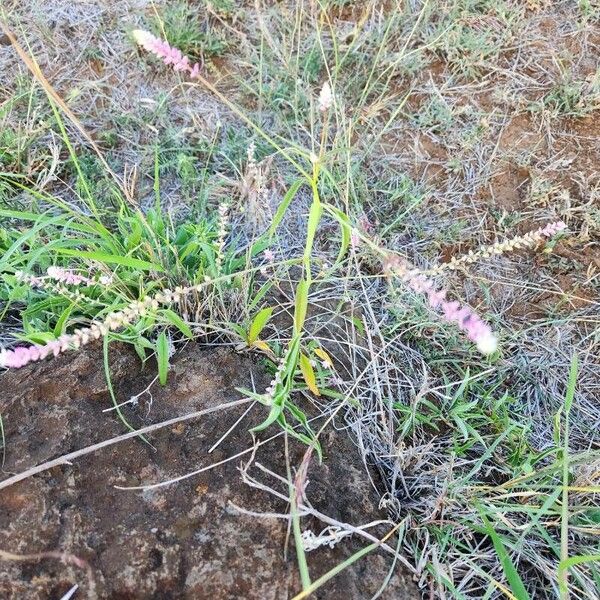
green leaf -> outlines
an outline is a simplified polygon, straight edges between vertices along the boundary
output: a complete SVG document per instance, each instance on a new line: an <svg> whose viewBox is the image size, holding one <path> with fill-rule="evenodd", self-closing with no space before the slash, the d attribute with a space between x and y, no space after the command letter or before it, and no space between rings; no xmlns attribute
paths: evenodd
<svg viewBox="0 0 600 600"><path fill-rule="evenodd" d="M259 311L255 317L251 325L248 333L247 340L248 344L251 345L257 340L262 330L263 330L271 316L273 309L272 307L268 307Z"/></svg>
<svg viewBox="0 0 600 600"><path fill-rule="evenodd" d="M260 394L246 388L240 387L236 387L235 390L247 397L256 401L260 402L261 404L265 404L265 394Z"/></svg>
<svg viewBox="0 0 600 600"><path fill-rule="evenodd" d="M569 479L569 446L570 424L569 419L577 382L578 368L578 355L575 353L572 358L568 380L564 406L564 428L562 457L562 485L561 520L561 547L560 558L562 564L568 564L569 556L569 495L568 491ZM568 569L560 569L560 565L558 571L559 587L559 591L561 599L565 599L569 597L568 586Z"/></svg>
<svg viewBox="0 0 600 600"><path fill-rule="evenodd" d="M565 400L565 411L568 415L571 409L573 401L577 382L578 370L578 355L574 353L570 367L567 389Z"/></svg>
<svg viewBox="0 0 600 600"><path fill-rule="evenodd" d="M309 214L307 228L307 233L304 254L304 261L307 262L310 260L310 255L311 253L315 235L322 215L323 209L320 201L316 200L311 204Z"/></svg>
<svg viewBox="0 0 600 600"><path fill-rule="evenodd" d="M93 252L61 248L56 249L57 253L96 261L107 264L118 264L140 270L151 271L164 271L162 266L146 261L125 256L114 255L100 252Z"/></svg>
<svg viewBox="0 0 600 600"><path fill-rule="evenodd" d="M262 300L268 292L273 286L273 281L269 279L261 286L248 306L248 310L251 311L255 309L256 307Z"/></svg>
<svg viewBox="0 0 600 600"><path fill-rule="evenodd" d="M340 248L336 262L340 262L343 257L346 253L350 245L351 237L351 226L347 215L342 211L330 205L327 205L328 212L338 221L341 231L341 243Z"/></svg>
<svg viewBox="0 0 600 600"><path fill-rule="evenodd" d="M133 345L134 345L134 349L137 354L143 363L146 359L146 352L144 346L135 341Z"/></svg>
<svg viewBox="0 0 600 600"><path fill-rule="evenodd" d="M477 507L487 532L491 539L504 571L505 575L513 593L518 600L531 600L524 585L500 537L496 532L486 516L481 506L477 504Z"/></svg>
<svg viewBox="0 0 600 600"><path fill-rule="evenodd" d="M358 317L351 316L350 319L360 334L363 335L365 334L365 327L361 319Z"/></svg>
<svg viewBox="0 0 600 600"><path fill-rule="evenodd" d="M311 428L308 419L302 410L301 410L291 402L287 401L286 406L290 413L303 427L308 433L307 435L298 432L292 427L286 424L292 431L289 433L307 445L312 445L315 449L318 455L319 460L321 463L323 458L322 449L317 437ZM283 414L278 422L285 421Z"/></svg>
<svg viewBox="0 0 600 600"><path fill-rule="evenodd" d="M559 563L559 569L560 571L568 569L579 564L584 564L590 562L600 562L600 554L596 554L594 555L581 555L569 557L568 559L564 560Z"/></svg>
<svg viewBox="0 0 600 600"><path fill-rule="evenodd" d="M285 392L281 392L275 396L275 397L268 416L264 421L250 430L252 432L259 432L264 430L277 420L282 413L284 409L285 401Z"/></svg>
<svg viewBox="0 0 600 600"><path fill-rule="evenodd" d="M159 312L163 316L184 335L189 339L193 339L194 335L190 327L178 314L173 311L169 309L164 309Z"/></svg>
<svg viewBox="0 0 600 600"><path fill-rule="evenodd" d="M126 426L129 431L134 432L137 430L127 421L117 401L113 387L110 374L109 358L108 351L109 353L110 334L103 337L103 363L106 382L107 386L114 409L121 422ZM152 447L148 440L144 435L140 434L141 439Z"/></svg>
<svg viewBox="0 0 600 600"><path fill-rule="evenodd" d="M296 335L299 335L302 330L306 317L308 302L308 291L309 287L306 279L302 279L298 284L296 291L295 303L294 322L294 330Z"/></svg>
<svg viewBox="0 0 600 600"><path fill-rule="evenodd" d="M58 337L65 333L66 329L66 323L71 314L72 310L73 310L74 304L70 304L62 313L57 321L53 331L55 336Z"/></svg>
<svg viewBox="0 0 600 600"><path fill-rule="evenodd" d="M158 367L159 380L160 384L164 386L167 381L167 377L169 366L169 343L165 331L162 331L157 338L156 343L156 352Z"/></svg>
<svg viewBox="0 0 600 600"><path fill-rule="evenodd" d="M269 237L272 237L283 218L291 202L304 182L303 177L293 182L292 184L284 196L273 217L268 233Z"/></svg>

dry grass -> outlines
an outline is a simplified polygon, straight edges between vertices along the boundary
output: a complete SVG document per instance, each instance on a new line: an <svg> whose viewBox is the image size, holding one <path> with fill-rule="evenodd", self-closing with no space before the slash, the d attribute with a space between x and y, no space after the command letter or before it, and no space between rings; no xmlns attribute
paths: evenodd
<svg viewBox="0 0 600 600"><path fill-rule="evenodd" d="M482 245L560 218L568 224L571 235L539 253L506 256L443 276L443 282L487 316L501 334L501 353L487 364L425 310L419 300L381 277L376 259L362 246L335 268L334 222L323 221L313 257L316 276L305 334L334 356L336 374L326 382L340 397L303 397L329 426L347 429L360 450L390 518L405 524L399 546L410 560L424 594L442 598L503 598L504 569L477 512L483 510L502 538L532 598L559 598L557 572L560 554L562 463L570 452L572 494L567 508L574 523L568 537L570 555L593 554L597 541L597 470L600 385L599 243L600 235L598 116L600 97L598 8L587 2L404 1L392 2L248 2L228 13L214 4L207 14L211 29L231 38L221 57L204 56L209 80L284 148L317 150L321 140L314 102L322 81L332 78L337 102L326 142L324 162L330 175L321 188L322 197L342 209L373 239L425 268ZM139 57L127 34L137 26L170 26L169 6L157 2L141 10L135 2L99 3L31 2L10 12L45 74L129 182L143 208L152 204L154 157L160 153L161 190L173 220L197 211L209 215L224 196L234 202L231 243L248 248L257 227L255 216L272 215L293 178L293 169L208 92L179 83L177 77ZM67 155L49 117L38 121L42 108L7 108L2 120L21 134L17 144L29 157L10 164L36 185L75 203L72 171L56 166ZM292 340L293 289L299 272L283 264L274 271L269 299L278 306L265 341L275 349ZM282 223L275 254L281 261L301 255L309 198L303 191ZM205 335L214 343L237 344L226 323L252 314L233 291L212 309L220 324ZM0 90L18 89L37 107L35 92L10 47L0 45ZM571 569L570 598L597 598L598 573L590 562ZM565 450L561 433L569 364L574 353L579 357L578 387L570 417L570 446ZM259 194L246 155L251 142L264 180ZM27 206L28 197L0 187L4 202Z"/></svg>

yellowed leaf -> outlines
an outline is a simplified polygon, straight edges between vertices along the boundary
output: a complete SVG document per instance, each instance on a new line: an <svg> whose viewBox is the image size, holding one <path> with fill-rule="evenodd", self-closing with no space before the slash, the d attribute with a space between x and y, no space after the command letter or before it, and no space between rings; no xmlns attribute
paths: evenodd
<svg viewBox="0 0 600 600"><path fill-rule="evenodd" d="M315 355L321 359L323 361L327 363L332 367L333 367L333 362L330 356L326 351L321 348L315 348L314 351Z"/></svg>
<svg viewBox="0 0 600 600"><path fill-rule="evenodd" d="M309 358L304 354L300 354L300 368L304 379L310 391L317 396L320 396L320 392L317 386L315 374Z"/></svg>
<svg viewBox="0 0 600 600"><path fill-rule="evenodd" d="M256 340L250 345L253 347L259 348L260 349L267 353L270 353L271 351L270 347L268 345L265 341L261 340Z"/></svg>

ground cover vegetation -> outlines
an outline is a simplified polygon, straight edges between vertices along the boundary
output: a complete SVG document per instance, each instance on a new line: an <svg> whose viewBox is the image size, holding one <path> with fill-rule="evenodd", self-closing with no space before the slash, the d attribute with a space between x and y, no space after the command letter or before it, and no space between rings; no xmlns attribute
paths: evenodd
<svg viewBox="0 0 600 600"><path fill-rule="evenodd" d="M302 583L297 598L308 597L325 581L310 576L310 549L321 544L342 544L347 532L312 539L303 527L309 461L327 461L319 440L329 428L343 429L358 447L391 524L386 538L426 598L597 598L600 585L598 403L600 393L599 332L600 151L598 146L600 95L600 7L593 2L441 0L256 2L186 1L147 3L140 12L128 1L112 7L33 1L4 7L5 31L1 48L0 223L1 366L13 370L97 343L102 345L107 381L112 344L127 344L156 371L155 386L168 386L170 362L184 344L223 346L251 355L271 376L268 388L238 391L264 407L264 419L249 440L280 431L306 445L305 459L287 472L290 532ZM127 433L138 406L111 393L116 416ZM324 578L379 549L375 541Z"/></svg>

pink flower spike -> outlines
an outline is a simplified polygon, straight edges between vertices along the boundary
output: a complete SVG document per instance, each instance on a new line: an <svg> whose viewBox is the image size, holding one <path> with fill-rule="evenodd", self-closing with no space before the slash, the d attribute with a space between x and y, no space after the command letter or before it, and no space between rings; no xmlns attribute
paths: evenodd
<svg viewBox="0 0 600 600"><path fill-rule="evenodd" d="M182 51L177 48L170 46L169 43L153 35L149 32L144 30L134 30L132 34L136 42L147 51L162 59L165 64L172 67L176 72L182 72L187 73L192 78L198 78L200 74L200 65L196 62L192 67L189 57L185 56Z"/></svg>
<svg viewBox="0 0 600 600"><path fill-rule="evenodd" d="M54 357L58 356L61 350L61 345L59 341L57 340L53 340L49 342L48 342L47 346L52 353L53 353Z"/></svg>
<svg viewBox="0 0 600 600"><path fill-rule="evenodd" d="M174 69L177 71L188 71L190 70L189 59L187 56L182 56L184 57L180 57L174 65Z"/></svg>
<svg viewBox="0 0 600 600"><path fill-rule="evenodd" d="M32 361L36 361L40 359L40 353L39 346L35 345L31 346L30 346L28 350L29 354L29 360Z"/></svg>
<svg viewBox="0 0 600 600"><path fill-rule="evenodd" d="M7 362L6 366L10 367L19 368L26 365L30 361L29 354L29 350L25 347L16 347L15 349L9 352L9 359Z"/></svg>
<svg viewBox="0 0 600 600"><path fill-rule="evenodd" d="M459 326L467 327L476 320L473 319L474 316L470 308L459 304L459 307L455 314L455 320Z"/></svg>
<svg viewBox="0 0 600 600"><path fill-rule="evenodd" d="M433 280L416 270L407 268L407 263L395 255L389 254L384 261L384 269L388 274L393 273L403 281L413 290L426 296L429 306L433 309L441 310L443 319L454 324L465 334L468 339L474 343L482 354L489 355L496 351L498 345L498 341L489 325L482 320L470 307L461 305L458 301L446 301L446 290L436 290Z"/></svg>
<svg viewBox="0 0 600 600"><path fill-rule="evenodd" d="M456 321L458 312L460 307L459 303L456 301L452 301L450 302L443 302L441 306L443 312L446 319L452 321Z"/></svg>
<svg viewBox="0 0 600 600"><path fill-rule="evenodd" d="M83 283L89 284L94 282L86 277L56 266L52 266L47 269L47 276L52 279L71 285L79 285Z"/></svg>
<svg viewBox="0 0 600 600"><path fill-rule="evenodd" d="M443 290L436 291L432 289L429 291L428 296L429 303L432 308L437 308L444 301L447 293Z"/></svg>

